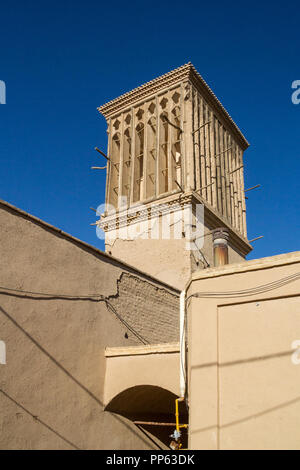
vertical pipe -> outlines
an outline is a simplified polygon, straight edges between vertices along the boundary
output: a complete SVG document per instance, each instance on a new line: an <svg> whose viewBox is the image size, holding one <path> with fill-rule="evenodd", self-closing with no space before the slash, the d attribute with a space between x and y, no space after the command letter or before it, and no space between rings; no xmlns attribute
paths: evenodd
<svg viewBox="0 0 300 470"><path fill-rule="evenodd" d="M229 233L227 229L225 228L218 228L213 231L213 240L214 262L214 266L217 267L222 266L228 264L228 243Z"/></svg>
<svg viewBox="0 0 300 470"><path fill-rule="evenodd" d="M185 396L186 387L185 370L186 358L185 335L185 291L182 291L180 295L180 396L183 397Z"/></svg>

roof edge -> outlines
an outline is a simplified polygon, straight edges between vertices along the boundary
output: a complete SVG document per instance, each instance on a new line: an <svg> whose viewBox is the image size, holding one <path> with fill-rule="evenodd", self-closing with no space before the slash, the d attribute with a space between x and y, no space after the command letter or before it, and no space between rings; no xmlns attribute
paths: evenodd
<svg viewBox="0 0 300 470"><path fill-rule="evenodd" d="M250 260L246 260L240 263L229 264L219 267L214 267L204 270L193 273L191 277L186 286L186 289L188 289L193 281L204 279L213 278L241 273L267 269L272 268L293 264L300 264L300 251L295 251L277 255Z"/></svg>
<svg viewBox="0 0 300 470"><path fill-rule="evenodd" d="M149 96L156 92L164 86L171 86L183 80L189 80L195 85L205 92L211 103L221 114L225 121L228 121L233 130L238 136L242 145L243 150L245 150L249 147L249 143L237 125L212 90L191 62L185 64L135 88L104 104L97 108L100 113L107 119L118 112L131 104Z"/></svg>
<svg viewBox="0 0 300 470"><path fill-rule="evenodd" d="M163 287L168 289L174 293L179 294L180 290L173 286L161 281L150 274L140 270L131 265L124 262L83 241L46 222L39 218L28 213L5 201L0 199L0 208L3 207L40 226L45 229L53 232L57 235L59 235L71 242L82 247L82 248L87 250L112 262L120 265L125 267L128 271L135 272L150 280L150 281L160 285Z"/></svg>
<svg viewBox="0 0 300 470"><path fill-rule="evenodd" d="M150 91L153 93L160 88L162 84L167 84L177 80L188 79L192 63L189 62L149 81L123 94L104 104L97 108L100 113L106 118L118 110L120 106L125 106L137 98L142 97Z"/></svg>

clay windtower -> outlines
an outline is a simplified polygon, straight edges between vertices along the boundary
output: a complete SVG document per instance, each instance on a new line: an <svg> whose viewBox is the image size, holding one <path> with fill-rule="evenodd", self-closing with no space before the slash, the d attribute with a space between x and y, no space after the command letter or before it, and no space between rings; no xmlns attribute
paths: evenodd
<svg viewBox="0 0 300 470"><path fill-rule="evenodd" d="M249 144L222 105L190 62L129 92L100 107L99 111L106 118L108 126L108 164L106 197L107 209L98 224L105 230L106 251L119 258L181 289L193 271L213 264L212 238L208 233L219 226L229 230L229 263L241 261L252 248L247 239L243 168L243 153ZM201 203L204 207L204 229L206 234L196 250L187 250L184 229L179 231L182 237L144 236L150 233L146 223L151 215L159 221L163 211L175 212L189 204L195 217L195 207ZM120 235L128 226L140 235L131 239ZM176 226L171 216L170 226Z"/></svg>

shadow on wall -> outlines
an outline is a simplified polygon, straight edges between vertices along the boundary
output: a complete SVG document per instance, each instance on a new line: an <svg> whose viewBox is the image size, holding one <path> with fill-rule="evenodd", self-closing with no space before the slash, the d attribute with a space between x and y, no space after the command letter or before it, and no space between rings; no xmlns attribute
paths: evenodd
<svg viewBox="0 0 300 470"><path fill-rule="evenodd" d="M100 410L103 411L104 406L101 400L74 376L53 356L34 338L3 308L0 305L0 312L22 332L38 349L41 352L62 372L70 379L71 379L74 385L78 387L90 397L96 404L100 406ZM27 408L21 403L16 400L4 390L0 388L0 396L4 396L27 414L31 416L34 420L46 428L65 442L72 448L78 450L83 450L83 448L78 446L65 436L60 433L57 429L55 429L43 420L38 417L35 412ZM134 433L145 443L149 446L149 437L145 432L147 439L146 439L128 425L120 416L112 415L114 419L121 423L125 427L127 432ZM154 449L158 448L157 445L154 441L155 446Z"/></svg>
<svg viewBox="0 0 300 470"><path fill-rule="evenodd" d="M168 448L172 439L170 436L173 432L175 428L175 401L178 397L173 393L161 387L149 385L141 385L133 387L127 389L115 396L106 407L105 411L113 412L125 417L130 420L142 430L146 431L148 436L150 434L156 438ZM180 423L188 424L188 411L184 402L180 404ZM187 448L187 430L182 430L182 440L183 448ZM156 425L145 423L162 423Z"/></svg>

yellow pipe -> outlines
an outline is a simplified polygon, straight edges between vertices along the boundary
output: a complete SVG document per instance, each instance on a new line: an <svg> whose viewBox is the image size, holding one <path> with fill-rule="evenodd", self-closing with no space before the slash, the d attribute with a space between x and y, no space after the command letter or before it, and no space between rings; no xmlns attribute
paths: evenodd
<svg viewBox="0 0 300 470"><path fill-rule="evenodd" d="M176 426L176 430L179 431L181 427L182 428L186 428L189 426L185 424L181 425L179 423L179 407L178 403L184 401L184 397L180 397L180 398L175 399L175 410Z"/></svg>
<svg viewBox="0 0 300 470"><path fill-rule="evenodd" d="M175 402L175 414L176 426L176 430L179 431L179 417L178 404L178 400L180 399L176 399Z"/></svg>
<svg viewBox="0 0 300 470"><path fill-rule="evenodd" d="M188 425L186 424L181 424L180 426L179 419L179 402L180 402L184 401L184 397L180 397L180 398L175 399L175 409L176 427L176 431L179 432L181 428L188 428ZM182 448L182 444L179 439L178 444L178 450L183 450Z"/></svg>

